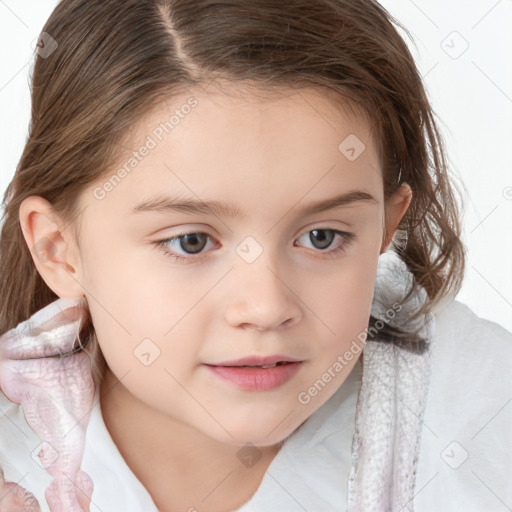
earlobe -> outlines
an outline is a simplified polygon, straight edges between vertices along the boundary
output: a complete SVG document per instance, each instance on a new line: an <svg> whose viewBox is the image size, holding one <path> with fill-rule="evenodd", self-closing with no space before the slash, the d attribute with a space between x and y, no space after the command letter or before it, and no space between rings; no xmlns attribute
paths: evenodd
<svg viewBox="0 0 512 512"><path fill-rule="evenodd" d="M385 208L386 221L384 241L381 247L381 254L388 251L389 247L391 246L392 240L400 222L407 211L411 203L413 194L409 184L403 182L400 187L387 201Z"/></svg>
<svg viewBox="0 0 512 512"><path fill-rule="evenodd" d="M60 297L72 298L84 296L76 262L72 258L75 253L71 245L72 237L70 226L65 225L47 200L39 196L30 196L23 200L19 209L19 216L22 232L36 267L43 280L54 293Z"/></svg>

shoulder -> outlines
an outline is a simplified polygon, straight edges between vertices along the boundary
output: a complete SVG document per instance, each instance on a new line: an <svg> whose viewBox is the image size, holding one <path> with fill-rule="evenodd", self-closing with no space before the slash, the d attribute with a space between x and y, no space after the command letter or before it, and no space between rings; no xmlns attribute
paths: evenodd
<svg viewBox="0 0 512 512"><path fill-rule="evenodd" d="M497 323L479 317L466 305L454 299L433 311L435 318L435 334L431 355L431 382L427 408L432 413L438 412L444 416L444 420L451 418L457 423L465 422L473 423L476 430L485 417L489 418L512 399L512 380L511 376L512 350L512 334Z"/></svg>
<svg viewBox="0 0 512 512"><path fill-rule="evenodd" d="M474 327L480 332L493 333L499 338L504 338L508 340L508 344L512 342L512 333L497 323L477 316L469 306L457 300L448 299L439 303L433 310L437 322L445 329L456 329L464 331L471 331Z"/></svg>
<svg viewBox="0 0 512 512"><path fill-rule="evenodd" d="M512 379L508 378L500 382L496 381L499 375L509 375L512 356L512 334L500 325L496 323L478 316L465 304L456 300L442 302L434 311L436 335L432 352L434 372L436 365L443 367L447 371L451 369L457 371L446 377L456 381L460 379L470 381L473 388L477 382L487 388L495 386L498 390L508 386L508 392L512 391Z"/></svg>
<svg viewBox="0 0 512 512"><path fill-rule="evenodd" d="M20 407L16 404L7 399L7 398L1 390L0 391L0 410L1 414L0 419L0 424L5 420L5 416L8 416L14 410Z"/></svg>
<svg viewBox="0 0 512 512"><path fill-rule="evenodd" d="M494 509L501 502L512 503L512 489L509 484L507 475L512 471L512 446L510 428L512 421L512 334L497 323L479 317L467 305L455 300L448 300L434 308L435 332L431 354L431 376L423 425L421 445L416 486L421 490L415 499L416 510L465 510L469 512Z"/></svg>
<svg viewBox="0 0 512 512"><path fill-rule="evenodd" d="M3 478L0 482L0 487L4 485L14 485L11 483L18 483L20 492L15 493L27 505L37 499L42 512L46 511L46 503L44 492L51 479L50 475L44 470L37 456L41 448L41 442L26 422L21 406L12 402L0 391L0 472Z"/></svg>
<svg viewBox="0 0 512 512"><path fill-rule="evenodd" d="M30 428L25 419L22 407L12 402L0 391L0 463L4 468L13 465L13 462L24 461L26 464L26 455L30 456L30 451L36 449L39 443L39 439Z"/></svg>

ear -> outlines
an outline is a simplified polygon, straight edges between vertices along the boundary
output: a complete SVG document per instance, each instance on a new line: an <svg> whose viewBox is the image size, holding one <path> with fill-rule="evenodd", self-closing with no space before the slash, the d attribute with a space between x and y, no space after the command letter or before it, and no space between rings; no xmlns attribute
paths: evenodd
<svg viewBox="0 0 512 512"><path fill-rule="evenodd" d="M77 298L85 295L82 288L76 259L77 251L70 225L66 225L53 209L51 203L39 196L29 196L22 201L19 210L19 217L23 235L33 258L34 263L41 276L50 289L61 298Z"/></svg>
<svg viewBox="0 0 512 512"><path fill-rule="evenodd" d="M409 207L412 199L412 191L410 187L407 183L402 183L398 190L387 200L385 207L386 222L385 223L385 234L381 248L381 254L387 251L391 245L392 239L401 220Z"/></svg>

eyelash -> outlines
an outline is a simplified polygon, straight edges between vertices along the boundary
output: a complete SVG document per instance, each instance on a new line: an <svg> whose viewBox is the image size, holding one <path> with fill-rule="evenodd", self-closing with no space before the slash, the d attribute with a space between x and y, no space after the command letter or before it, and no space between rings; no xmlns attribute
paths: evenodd
<svg viewBox="0 0 512 512"><path fill-rule="evenodd" d="M182 256L169 251L167 244L171 242L179 239L187 235L198 234L203 234L211 238L207 233L190 231L179 233L172 237L157 241L155 243L159 249L163 251L165 255L183 263L192 263L204 258L200 252L198 256L192 255L186 256ZM333 258L345 252L357 236L354 233L346 232L328 228L315 228L303 234L306 234L316 230L321 231L331 231L342 238L342 242L336 249L324 252L320 250L314 251L320 253L322 258Z"/></svg>

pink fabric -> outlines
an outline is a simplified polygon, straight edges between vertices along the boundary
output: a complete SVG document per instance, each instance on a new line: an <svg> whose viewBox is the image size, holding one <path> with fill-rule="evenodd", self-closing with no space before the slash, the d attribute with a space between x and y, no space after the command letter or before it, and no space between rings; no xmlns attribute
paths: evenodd
<svg viewBox="0 0 512 512"><path fill-rule="evenodd" d="M88 317L86 299L60 298L37 312L0 337L0 387L9 400L21 405L27 422L42 441L39 457L43 466L53 478L45 493L51 512L79 512L88 511L93 490L93 481L81 468L85 442L85 433L93 404L95 391L93 382L89 355L82 351L59 357L71 351L75 346L81 327Z"/></svg>
<svg viewBox="0 0 512 512"><path fill-rule="evenodd" d="M0 467L0 512L40 512L40 506L33 494L28 491L20 485L14 482L5 481L2 469Z"/></svg>

